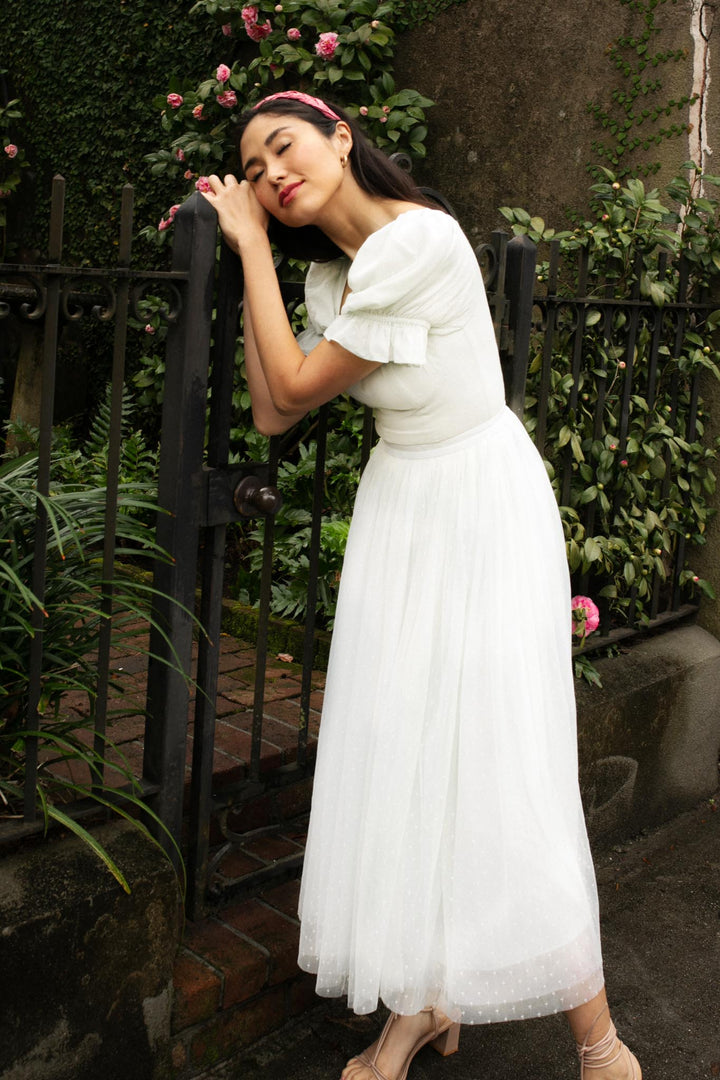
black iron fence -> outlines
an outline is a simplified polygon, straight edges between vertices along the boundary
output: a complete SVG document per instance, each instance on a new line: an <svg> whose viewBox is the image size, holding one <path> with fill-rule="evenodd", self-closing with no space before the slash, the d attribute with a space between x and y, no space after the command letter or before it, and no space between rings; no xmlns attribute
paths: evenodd
<svg viewBox="0 0 720 1080"><path fill-rule="evenodd" d="M102 604L104 620L97 653L97 686L92 719L97 747L102 747L106 734L113 614L113 585L127 321L150 289L166 296L165 316L169 322L159 472L157 541L169 557L156 562L142 735L144 750L137 772L145 799L177 842L183 841L183 818L189 813L186 847L190 872L190 911L196 915L205 903L209 878L219 852L239 839L227 824L230 811L263 791L291 784L312 772L308 733L315 635L315 613L325 481L328 408L319 409L315 424L316 449L300 703L301 718L292 763L268 773L261 768L265 678L272 601L273 516L280 503L275 487L283 442L272 438L266 462L234 461L231 443L233 386L237 337L241 330L242 269L239 261L224 245L216 268L217 232L215 213L199 194L188 200L176 214L172 270L164 274L131 267L132 190L124 190L118 262L113 268L93 269L62 266L63 181L55 180L48 264L39 266L0 265L0 317L43 322L43 398L37 488L48 499L57 343L61 320L82 315L101 319L114 327L111 413ZM552 248L545 287L535 291L535 246L528 240L497 233L477 251L487 286L510 406L522 416L530 355L530 396L538 445L543 448L557 419L558 379L568 378L561 409L570 434L555 463L560 502L573 503L581 424L583 381L594 364L597 383L589 426L604 438L610 396L618 401L615 458L628 454L633 393L654 399L665 351L677 362L689 328L706 315L707 303L682 291L661 313L636 290L628 297L587 294L587 265L580 263L574 290L560 288L560 252ZM227 533L228 524L252 516L265 518L257 620L257 652L249 761L243 779L219 792L213 787L213 755ZM38 502L33 574L32 651L26 706L25 730L41 730L44 722L39 706L43 680L43 599L48 523L42 498ZM26 794L23 818L0 824L0 842L37 829L37 738L24 739ZM676 416L683 416L682 438L696 440L698 376L676 378ZM679 586L666 595L658 574L653 586L651 625L689 611ZM590 363L589 331L600 326L603 355L625 365L611 395L609 367ZM578 518L586 538L595 534L601 500L578 503ZM676 546L664 554L670 582L679 582L685 550L679 531ZM362 459L367 460L373 437L372 416L365 412ZM191 783L188 791L186 761L188 722L194 722ZM303 298L300 283L282 284L289 309ZM636 362L639 337L651 341L648 363ZM670 460L659 484L673 484ZM578 587L587 586L587 570L579 570ZM632 631L638 624L631 606L627 625Z"/></svg>
<svg viewBox="0 0 720 1080"><path fill-rule="evenodd" d="M706 319L715 306L698 270L684 256L673 262L667 252L639 253L620 273L607 258L599 262L587 246L563 256L559 240L547 244L536 290L526 419L541 453L551 462L558 502L577 516L565 519L570 539L570 559L576 593L595 593L601 610L601 629L587 645L595 650L692 615L698 608L698 592L685 568L689 543L703 543L703 505L713 489L711 449L704 437L700 392L703 377L709 377L699 352L708 353ZM670 285L660 303L650 290L651 282ZM634 536L634 544L622 545L619 531Z"/></svg>
<svg viewBox="0 0 720 1080"><path fill-rule="evenodd" d="M4 752L0 762L6 778L20 758L25 790L22 815L5 817L0 826L0 838L12 842L43 827L43 795L38 786L43 740L41 732L56 721L51 712L48 724L47 662L57 664L57 657L48 660L45 602L48 547L57 526L51 478L58 345L63 327L84 320L95 320L113 327L110 416L105 497L104 542L101 555L102 567L100 595L91 599L86 618L97 619L95 679L92 695L93 786L103 787L113 622L113 593L117 564L118 503L122 433L122 410L128 317L140 316L142 299L150 288L167 297L165 316L175 330L175 340L186 338L200 278L205 288L214 260L214 243L205 256L199 251L193 261L178 257L171 273L132 268L133 190L128 184L123 190L117 263L112 267L94 268L62 265L65 180L57 176L53 182L47 262L41 265L5 264L0 267L0 322L7 346L13 329L36 324L42 351L41 393L35 487L35 522L30 583L33 600L29 602L29 660L23 689L23 672L6 667L1 676L0 727ZM4 560L4 599L0 607L5 638L18 630L8 622L13 585L22 586L13 569L14 541L5 536L0 558ZM145 798L163 799L163 776L146 769L138 779L137 789ZM80 804L76 813L97 812L97 804ZM7 707L10 688L20 695ZM55 741L60 760L68 750ZM66 671L67 685L74 686L72 671ZM82 543L80 522L76 537Z"/></svg>

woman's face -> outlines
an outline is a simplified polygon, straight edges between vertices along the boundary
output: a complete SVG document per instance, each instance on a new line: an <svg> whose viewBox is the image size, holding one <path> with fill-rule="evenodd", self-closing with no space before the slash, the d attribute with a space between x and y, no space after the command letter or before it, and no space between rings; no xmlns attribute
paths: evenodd
<svg viewBox="0 0 720 1080"><path fill-rule="evenodd" d="M257 116L250 122L242 136L240 147L242 164L246 179L250 182L261 205L272 215L287 225L298 226L314 223L339 189L348 171L341 165L341 158L350 151L352 140L347 125L339 121L336 132L329 138L311 123L290 115L277 115L266 113Z"/></svg>

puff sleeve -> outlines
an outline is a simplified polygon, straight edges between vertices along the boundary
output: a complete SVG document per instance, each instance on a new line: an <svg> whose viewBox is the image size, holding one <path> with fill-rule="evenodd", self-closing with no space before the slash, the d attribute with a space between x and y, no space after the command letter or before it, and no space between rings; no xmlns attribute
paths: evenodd
<svg viewBox="0 0 720 1080"><path fill-rule="evenodd" d="M428 333L448 329L462 321L462 294L467 291L457 280L459 244L468 249L472 262L474 257L456 221L442 211L421 208L402 214L369 236L358 252L346 276L350 291L340 313L327 321L321 317L315 325L324 325L324 337L341 345L356 355L375 362L417 365L425 364ZM312 305L308 300L308 310L313 318Z"/></svg>

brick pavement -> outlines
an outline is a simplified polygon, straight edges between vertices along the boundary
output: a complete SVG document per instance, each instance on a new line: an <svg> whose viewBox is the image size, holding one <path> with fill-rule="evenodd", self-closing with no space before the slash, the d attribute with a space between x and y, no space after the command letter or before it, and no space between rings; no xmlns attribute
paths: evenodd
<svg viewBox="0 0 720 1080"><path fill-rule="evenodd" d="M231 901L201 921L186 924L175 964L172 1024L174 1065L177 1077L190 1077L273 1031L314 1003L313 981L296 967L299 924L296 916L299 885L297 878L266 887L255 895ZM280 823L279 831L253 837L229 850L218 866L212 883L242 887L242 877L303 851L312 782L306 779L261 795L228 816L228 826L239 833ZM219 668L213 780L216 792L243 779L248 773L257 654L252 646L223 633ZM137 636L129 647L112 650L108 725L108 761L126 762L138 776L142 768L147 637ZM269 660L266 671L261 752L261 773L295 761L300 715L301 666L283 655ZM308 752L311 757L316 746L325 675L322 671L313 672L308 733ZM88 715L87 697L79 693L65 695L62 718L80 721ZM87 769L61 761L53 766L55 772L79 781L87 780ZM193 703L190 707L186 764L189 791L193 743ZM109 769L106 780L112 786L127 782L122 772ZM91 743L92 732L80 732L82 738Z"/></svg>

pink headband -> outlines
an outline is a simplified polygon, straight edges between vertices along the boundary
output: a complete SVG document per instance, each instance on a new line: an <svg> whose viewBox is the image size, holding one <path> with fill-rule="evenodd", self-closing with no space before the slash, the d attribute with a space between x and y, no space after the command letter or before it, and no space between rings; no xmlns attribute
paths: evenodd
<svg viewBox="0 0 720 1080"><path fill-rule="evenodd" d="M295 100L305 104L315 109L329 119L339 121L340 117L322 100L300 91L289 90L276 93L264 98L254 106L254 110L274 100Z"/></svg>

